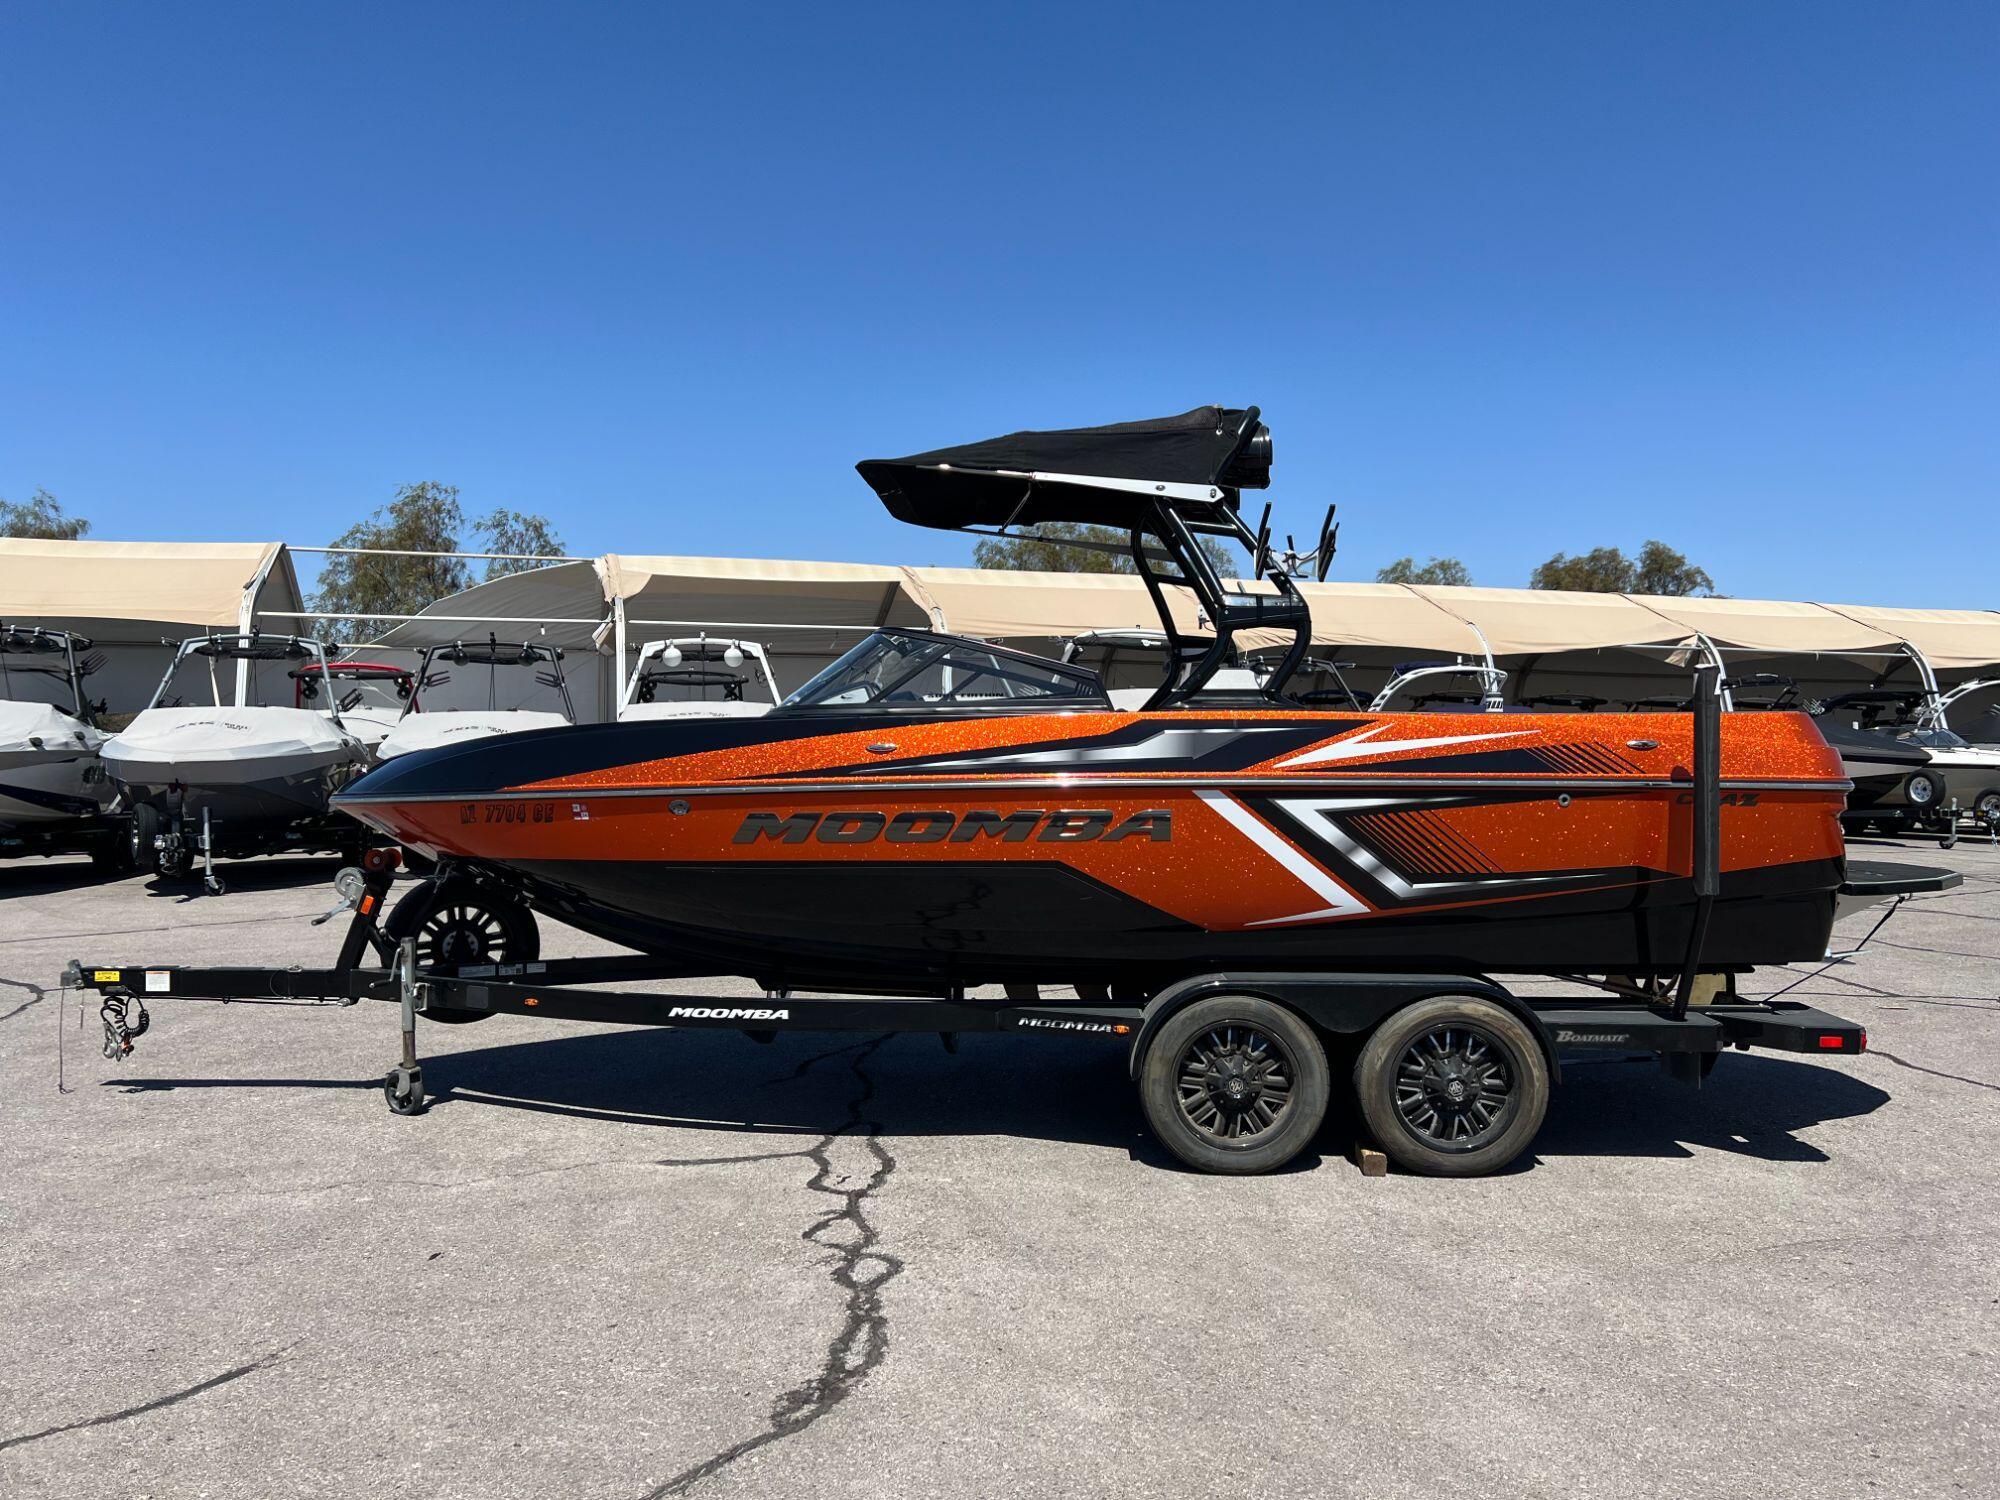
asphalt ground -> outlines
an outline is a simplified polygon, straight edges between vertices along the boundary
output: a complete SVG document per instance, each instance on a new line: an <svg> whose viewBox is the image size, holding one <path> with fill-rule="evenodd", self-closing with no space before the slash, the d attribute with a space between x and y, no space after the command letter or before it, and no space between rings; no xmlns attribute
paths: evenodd
<svg viewBox="0 0 2000 1500"><path fill-rule="evenodd" d="M1867 854L1955 866L1965 887L1908 904L1856 959L1758 977L1868 1026L1874 1050L1853 1059L1730 1054L1698 1093L1631 1061L1570 1068L1532 1153L1510 1173L1474 1182L1360 1175L1339 1124L1290 1172L1228 1180L1178 1170L1147 1137L1115 1046L1072 1038L966 1035L955 1057L928 1036L747 1038L502 1017L420 1033L435 1106L420 1118L391 1117L378 1086L397 1049L394 1009L158 1002L151 1031L122 1066L102 1059L94 1010L55 988L65 962L326 963L340 929L308 925L327 906L325 861L236 865L226 897L192 900L62 862L0 864L0 1492L21 1496L1222 1496L1956 1496L2000 1494L1995 1388L2000 1356L2000 849L1873 845ZM587 939L551 929L547 953L592 952Z"/></svg>

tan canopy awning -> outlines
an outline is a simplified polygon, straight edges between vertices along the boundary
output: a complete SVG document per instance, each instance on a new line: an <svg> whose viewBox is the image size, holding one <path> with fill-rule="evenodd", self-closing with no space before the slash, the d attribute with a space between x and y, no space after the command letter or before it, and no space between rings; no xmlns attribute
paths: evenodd
<svg viewBox="0 0 2000 1500"><path fill-rule="evenodd" d="M1530 656L1644 645L1680 643L1692 632L1625 595L1573 591L1418 585L1412 591L1477 628L1496 658Z"/></svg>
<svg viewBox="0 0 2000 1500"><path fill-rule="evenodd" d="M306 623L293 615L303 607L289 553L276 542L208 543L70 541L0 538L0 621L76 631L93 639L100 663L89 679L89 692L115 717L145 707L172 653L163 643L212 630L235 631L248 626L282 634L300 634Z"/></svg>
<svg viewBox="0 0 2000 1500"><path fill-rule="evenodd" d="M72 622L87 631L86 621L141 621L183 627L187 634L210 628L237 629L243 623L246 604L255 601L273 609L298 609L298 589L280 543L205 543L70 541L0 538L0 619L25 622ZM270 629L295 632L297 621L273 622Z"/></svg>
<svg viewBox="0 0 2000 1500"><path fill-rule="evenodd" d="M597 564L581 560L554 564L504 575L472 586L429 605L415 618L396 624L378 639L377 645L415 650L493 634L502 640L536 641L574 651L595 649L597 634L607 615Z"/></svg>
<svg viewBox="0 0 2000 1500"><path fill-rule="evenodd" d="M1159 615L1141 579L1131 574L1042 572L967 568L914 567L903 570L912 596L928 613L932 627L976 637L1004 640L1054 640L1090 631L1159 628ZM1186 589L1169 589L1177 627L1188 634L1207 633L1198 625L1195 602Z"/></svg>
<svg viewBox="0 0 2000 1500"><path fill-rule="evenodd" d="M885 623L923 623L909 599L904 569L878 565L755 559L625 555L611 554L599 560L605 601L623 601L629 629L651 633L700 625L723 628L765 625L867 627ZM634 621L664 622L659 628Z"/></svg>
<svg viewBox="0 0 2000 1500"><path fill-rule="evenodd" d="M1312 608L1314 645L1361 650L1376 647L1399 658L1410 653L1479 658L1485 650L1477 632L1460 616L1426 596L1422 590L1399 584L1354 582L1302 583L1298 585ZM1282 644L1286 638L1274 632L1260 632L1257 645Z"/></svg>
<svg viewBox="0 0 2000 1500"><path fill-rule="evenodd" d="M1873 652L1896 649L1897 637L1809 602L1720 598L1672 598L1647 596L1639 600L1649 609L1709 638L1719 646L1740 651L1778 655L1808 655L1845 652Z"/></svg>
<svg viewBox="0 0 2000 1500"><path fill-rule="evenodd" d="M1961 673L2000 666L2000 613L1988 611L1933 609L1904 609L1830 604L1823 608L1858 625L1915 646L1938 672Z"/></svg>

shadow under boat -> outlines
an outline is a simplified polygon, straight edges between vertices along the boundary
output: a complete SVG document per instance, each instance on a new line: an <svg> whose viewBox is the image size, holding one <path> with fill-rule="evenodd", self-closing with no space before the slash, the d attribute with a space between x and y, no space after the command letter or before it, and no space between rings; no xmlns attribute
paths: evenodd
<svg viewBox="0 0 2000 1500"><path fill-rule="evenodd" d="M1146 1166L1179 1167L1147 1131L1118 1050L967 1033L950 1057L932 1035L857 1036L791 1033L761 1047L728 1032L619 1030L434 1053L424 1063L433 1106L498 1108L632 1125L696 1130L756 1139L744 1152L790 1149L770 1142L794 1139L800 1151L822 1135L874 1128L885 1138L1014 1137L1121 1150ZM1538 1159L1569 1157L1689 1158L1702 1147L1773 1162L1812 1163L1830 1159L1801 1135L1827 1122L1868 1115L1890 1100L1890 1092L1836 1069L1760 1055L1731 1054L1698 1091L1666 1078L1652 1058L1570 1060L1535 1145L1511 1171L1530 1171ZM376 1079L125 1078L104 1081L133 1094L200 1089L380 1089ZM1308 1171L1324 1156L1340 1157L1357 1137L1358 1122L1337 1107L1315 1145L1293 1168ZM856 1113L859 1077L870 1086Z"/></svg>

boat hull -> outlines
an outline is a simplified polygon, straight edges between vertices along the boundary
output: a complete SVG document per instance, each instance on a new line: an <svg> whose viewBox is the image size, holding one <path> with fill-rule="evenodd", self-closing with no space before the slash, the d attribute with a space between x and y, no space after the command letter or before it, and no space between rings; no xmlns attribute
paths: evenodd
<svg viewBox="0 0 2000 1500"><path fill-rule="evenodd" d="M227 852L246 853L298 844L291 834L298 826L329 822L329 798L357 773L366 753L358 741L312 710L270 707L149 710L104 745L104 764L133 806L153 809L167 826L198 831L204 820Z"/></svg>
<svg viewBox="0 0 2000 1500"><path fill-rule="evenodd" d="M95 753L54 757L46 752L0 754L0 829L45 831L97 818L109 808L117 795Z"/></svg>
<svg viewBox="0 0 2000 1500"><path fill-rule="evenodd" d="M927 982L1156 976L1241 964L1541 972L1669 972L1682 962L1693 917L1688 715L1508 715L1334 715L1243 713L985 715L897 722L778 714L759 720L588 726L405 759L356 782L336 805L425 853L453 856L512 883L542 912L651 953L683 953L771 981L893 971ZM1704 957L1716 967L1783 962L1824 953L1844 851L1838 821L1846 789L1837 758L1803 716L1764 713L1725 719L1721 894Z"/></svg>

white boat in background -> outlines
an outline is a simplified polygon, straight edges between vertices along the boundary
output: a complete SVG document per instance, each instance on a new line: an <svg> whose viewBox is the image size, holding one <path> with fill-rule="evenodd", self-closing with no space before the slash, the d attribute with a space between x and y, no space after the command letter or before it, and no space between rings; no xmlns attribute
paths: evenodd
<svg viewBox="0 0 2000 1500"><path fill-rule="evenodd" d="M359 828L329 812L329 797L369 764L368 748L343 723L323 644L307 638L253 633L200 636L182 642L150 705L102 747L105 766L131 803L131 848L137 864L172 879L187 876L199 856L208 889L219 892L212 859L284 852L343 851L362 840ZM278 681L258 681L273 666L290 673L304 667L321 675L327 708L297 706L301 690L294 685L292 706L247 702L256 691L278 692ZM186 680L192 674L196 699L205 680L209 703L188 702Z"/></svg>
<svg viewBox="0 0 2000 1500"><path fill-rule="evenodd" d="M538 643L501 642L490 636L486 642L458 642L426 649L416 674L413 695L402 716L374 748L377 760L386 761L414 752L575 723L575 711L562 670L562 650ZM534 710L522 706L540 690L560 707ZM478 705L483 698L483 706L438 706L461 703Z"/></svg>
<svg viewBox="0 0 2000 1500"><path fill-rule="evenodd" d="M697 637L646 641L623 688L617 712L618 722L683 718L757 717L770 711L782 698L763 646L750 640Z"/></svg>
<svg viewBox="0 0 2000 1500"><path fill-rule="evenodd" d="M1843 694L1828 700L1820 711L1825 719L1853 726L1855 730L1883 735L1901 745L1920 749L1928 755L1928 771L1941 782L1937 800L1927 809L1930 821L1949 827L1957 813L1969 814L1987 826L2000 827L2000 745L1972 743L1949 726L1946 714L1963 696L1993 687L1991 680L1977 680L1944 694L1927 684L1923 690L1875 689Z"/></svg>
<svg viewBox="0 0 2000 1500"><path fill-rule="evenodd" d="M109 820L118 792L104 769L100 752L107 736L98 725L83 684L93 665L90 639L64 631L0 625L0 854L88 852L101 865L118 866L125 855L125 832Z"/></svg>
<svg viewBox="0 0 2000 1500"><path fill-rule="evenodd" d="M1065 664L1087 666L1106 684L1107 697L1115 709L1138 712L1154 697L1166 672L1172 645L1163 631L1134 628L1087 631L1064 639L1060 661ZM1239 657L1214 671L1202 690L1213 694L1258 693L1262 682L1256 670Z"/></svg>
<svg viewBox="0 0 2000 1500"><path fill-rule="evenodd" d="M295 706L312 709L331 719L337 714L342 727L368 750L370 765L378 758L379 747L406 713L418 712L415 668L345 657L326 664L325 669L310 665L295 668L288 674L294 684ZM326 702L326 683L333 684L338 701Z"/></svg>

